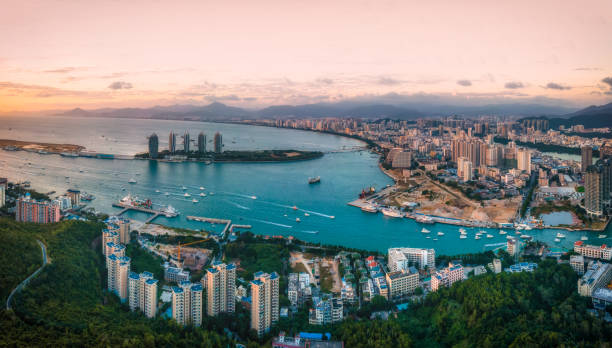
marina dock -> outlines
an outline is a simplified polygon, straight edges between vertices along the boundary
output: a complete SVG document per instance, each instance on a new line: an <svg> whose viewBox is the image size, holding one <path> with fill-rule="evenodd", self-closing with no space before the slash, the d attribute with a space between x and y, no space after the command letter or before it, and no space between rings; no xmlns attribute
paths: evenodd
<svg viewBox="0 0 612 348"><path fill-rule="evenodd" d="M205 217L191 216L186 216L187 220L197 221L202 222L206 222L214 224L224 224L226 225L223 230L222 233L221 238L225 238L225 235L226 237L228 231L232 225L231 220L227 219L222 219Z"/></svg>
<svg viewBox="0 0 612 348"><path fill-rule="evenodd" d="M142 207L138 207L125 204L121 203L113 203L112 206L115 207L124 209L115 215L119 216L130 210L132 210L142 212L149 214L153 215L147 219L144 223L146 224L151 222L160 215L167 215L161 211L156 210Z"/></svg>

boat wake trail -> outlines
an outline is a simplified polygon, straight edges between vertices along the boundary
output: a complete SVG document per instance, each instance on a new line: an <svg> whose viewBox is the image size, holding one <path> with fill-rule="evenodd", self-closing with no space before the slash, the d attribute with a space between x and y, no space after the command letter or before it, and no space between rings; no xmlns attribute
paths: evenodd
<svg viewBox="0 0 612 348"><path fill-rule="evenodd" d="M301 232L311 234L316 234L320 232L318 231L309 231L305 230L303 231L299 231Z"/></svg>
<svg viewBox="0 0 612 348"><path fill-rule="evenodd" d="M224 200L224 201L233 205L241 209L247 210L251 210L251 208L238 204L238 203L227 200Z"/></svg>
<svg viewBox="0 0 612 348"><path fill-rule="evenodd" d="M296 210L300 211L328 218L333 218L331 217L333 216L322 213L299 208ZM292 206L280 204L268 201L260 200L259 201L259 202L279 207L281 207L289 209L293 209L293 207Z"/></svg>
<svg viewBox="0 0 612 348"><path fill-rule="evenodd" d="M294 226L286 225L282 224L268 221L256 219L252 219L255 221L256 221L267 224L272 225L273 225L286 228L291 228Z"/></svg>
<svg viewBox="0 0 612 348"><path fill-rule="evenodd" d="M489 247L500 246L506 245L506 243L505 242L500 242L502 243L485 244L485 247Z"/></svg>
<svg viewBox="0 0 612 348"><path fill-rule="evenodd" d="M302 209L297 209L299 210L307 213L316 215L329 218L331 219L332 217L333 216L329 215L313 211Z"/></svg>

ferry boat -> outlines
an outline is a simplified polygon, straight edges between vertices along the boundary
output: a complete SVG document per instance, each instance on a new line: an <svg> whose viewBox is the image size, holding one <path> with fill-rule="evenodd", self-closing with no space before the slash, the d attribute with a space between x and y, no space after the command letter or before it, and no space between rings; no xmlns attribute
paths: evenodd
<svg viewBox="0 0 612 348"><path fill-rule="evenodd" d="M361 210L365 212L373 213L377 213L378 211L378 209L373 205L369 204L361 207Z"/></svg>
<svg viewBox="0 0 612 348"><path fill-rule="evenodd" d="M429 230L425 228L424 228L420 231L423 233L430 233L430 230Z"/></svg>
<svg viewBox="0 0 612 348"><path fill-rule="evenodd" d="M319 183L320 181L320 176L316 176L318 177L312 177L308 179L308 183L311 184Z"/></svg>
<svg viewBox="0 0 612 348"><path fill-rule="evenodd" d="M567 236L563 234L559 232L559 233L556 234L556 238L564 238Z"/></svg>
<svg viewBox="0 0 612 348"><path fill-rule="evenodd" d="M382 211L383 215L390 217L397 218L401 218L403 217L402 213L397 210L398 209L390 208L384 208L380 211Z"/></svg>
<svg viewBox="0 0 612 348"><path fill-rule="evenodd" d="M467 237L467 235L463 234L461 234L459 238L462 239L466 239Z"/></svg>
<svg viewBox="0 0 612 348"><path fill-rule="evenodd" d="M587 241L588 239L588 237L586 236L582 236L581 239L583 241Z"/></svg>
<svg viewBox="0 0 612 348"><path fill-rule="evenodd" d="M437 235L440 236L444 236L444 233L442 232L437 232Z"/></svg>
<svg viewBox="0 0 612 348"><path fill-rule="evenodd" d="M121 199L120 202L121 204L133 207L138 207L143 208L152 209L153 204L151 200L150 199L142 200L136 197L134 197L130 194L128 194L128 195Z"/></svg>
<svg viewBox="0 0 612 348"><path fill-rule="evenodd" d="M500 230L499 234L501 235L505 235L508 233L506 231L502 230Z"/></svg>
<svg viewBox="0 0 612 348"><path fill-rule="evenodd" d="M161 212L167 217L174 217L180 214L179 213L175 208L174 208L170 205L169 205L161 210Z"/></svg>
<svg viewBox="0 0 612 348"><path fill-rule="evenodd" d="M494 238L494 236L490 234L486 234L486 238L490 238L488 239L493 238Z"/></svg>
<svg viewBox="0 0 612 348"><path fill-rule="evenodd" d="M605 236L607 235L601 234L597 237L600 239L603 239L607 237Z"/></svg>

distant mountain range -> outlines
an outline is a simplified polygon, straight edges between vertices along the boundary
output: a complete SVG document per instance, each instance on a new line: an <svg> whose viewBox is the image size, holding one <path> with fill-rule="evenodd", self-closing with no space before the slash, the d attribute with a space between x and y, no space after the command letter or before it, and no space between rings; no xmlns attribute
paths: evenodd
<svg viewBox="0 0 612 348"><path fill-rule="evenodd" d="M571 113L555 117L541 117L549 120L550 127L555 129L562 125L568 127L575 125L584 125L585 128L595 128L612 127L612 103L599 106L590 106L584 109ZM527 118L533 118L532 116Z"/></svg>
<svg viewBox="0 0 612 348"><path fill-rule="evenodd" d="M188 105L157 106L149 108L108 108L89 110L78 108L54 114L62 116L89 117L141 118L212 121L291 117L302 118L339 117L380 118L402 119L409 120L426 117L457 115L470 117L485 115L516 116L558 115L567 113L576 110L564 107L535 104L496 104L480 106L466 106L438 105L430 103L413 103L401 105L345 101L344 102L295 105L276 105L257 110L234 107L217 102L204 106Z"/></svg>

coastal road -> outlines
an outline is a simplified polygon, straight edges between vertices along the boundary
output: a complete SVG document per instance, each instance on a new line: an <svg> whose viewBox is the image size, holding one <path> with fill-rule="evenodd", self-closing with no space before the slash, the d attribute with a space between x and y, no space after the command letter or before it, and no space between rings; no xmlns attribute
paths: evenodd
<svg viewBox="0 0 612 348"><path fill-rule="evenodd" d="M41 241L37 240L37 243L40 245L43 259L43 264L33 273L29 276L23 281L14 289L13 289L8 298L6 304L6 308L7 310L11 309L11 302L14 295L19 291L33 278L49 263L48 260L45 245Z"/></svg>

